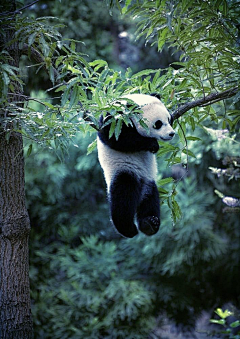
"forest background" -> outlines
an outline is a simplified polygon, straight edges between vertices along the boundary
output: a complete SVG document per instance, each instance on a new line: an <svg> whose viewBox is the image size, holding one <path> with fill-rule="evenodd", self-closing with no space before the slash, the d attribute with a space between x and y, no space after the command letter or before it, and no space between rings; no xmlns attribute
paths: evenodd
<svg viewBox="0 0 240 339"><path fill-rule="evenodd" d="M188 329L192 327L203 310L211 311L228 303L238 317L240 289L239 167L239 123L240 119L238 82L239 78L239 1L180 1L181 22L177 25L168 13L174 13L175 2L155 1L140 1L141 5L136 6L134 1L116 2L114 7L111 1L57 1L39 1L21 12L22 20L16 35L27 36L29 47L20 60L20 75L24 82L25 108L21 113L25 153L25 175L27 203L32 229L30 235L30 283L35 338L157 338L156 328L160 327L166 317L175 323ZM232 90L234 94L221 101L213 100L189 111L173 123L178 134L170 144L162 144L158 154L159 190L162 200L162 229L153 237L139 236L130 240L119 237L110 225L104 178L98 162L95 145L97 122L101 109L106 112L108 108L104 98L117 97L128 84L131 92L160 93L163 101L176 116L180 105L210 94ZM198 26L189 45L184 45L183 25L188 26L188 34L191 35L195 8L198 13ZM41 50L37 65L30 60L31 47L36 49L37 33ZM165 25L154 17L154 6L165 11ZM79 79L83 74L87 78L89 65L97 75L83 84ZM118 135L122 126L114 126L114 118L119 112L113 107L112 132ZM51 59L55 49L60 51L54 66ZM64 64L61 75L55 74L60 62ZM38 25L29 29L29 21L37 19ZM114 79L120 85L114 94L108 91L115 87ZM64 61L63 52L70 56L68 62ZM148 23L144 22L145 13L149 14ZM190 12L184 18L184 8ZM77 62L70 62L73 54ZM19 2L19 8L28 4ZM222 45L218 45L219 33Z"/></svg>

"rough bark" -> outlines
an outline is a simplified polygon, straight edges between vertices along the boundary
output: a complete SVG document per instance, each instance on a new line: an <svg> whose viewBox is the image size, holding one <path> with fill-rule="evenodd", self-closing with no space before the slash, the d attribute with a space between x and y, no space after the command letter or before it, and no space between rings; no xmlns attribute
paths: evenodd
<svg viewBox="0 0 240 339"><path fill-rule="evenodd" d="M21 134L13 131L10 123L7 128L0 124L0 339L27 339L32 338L32 323L30 305L29 269L28 254L28 241L30 229L30 223L25 203L24 173L23 143ZM14 35L14 18L10 18L9 25L5 24L2 27L0 39L0 46L8 52L11 57L10 63L18 68L19 62L18 42L10 43ZM1 9L5 12L14 12L16 8L14 0L3 0L1 3ZM18 101L21 91L16 84L14 93L9 97L9 101ZM7 112L1 106L0 115L0 119L7 116Z"/></svg>
<svg viewBox="0 0 240 339"><path fill-rule="evenodd" d="M28 258L28 239L30 228L30 224L25 204L24 181L24 168L22 138L19 134L13 132L8 141L7 141L5 133L1 133L0 136L0 338L3 339L26 339L32 337L32 326L30 304L29 269Z"/></svg>

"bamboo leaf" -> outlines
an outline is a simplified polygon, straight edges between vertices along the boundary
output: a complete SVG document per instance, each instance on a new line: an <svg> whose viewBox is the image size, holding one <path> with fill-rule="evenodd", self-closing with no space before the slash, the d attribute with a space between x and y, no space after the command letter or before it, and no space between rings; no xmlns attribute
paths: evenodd
<svg viewBox="0 0 240 339"><path fill-rule="evenodd" d="M87 151L87 155L91 154L96 148L97 146L97 140L95 139L92 143L88 145Z"/></svg>
<svg viewBox="0 0 240 339"><path fill-rule="evenodd" d="M121 132L122 126L123 121L121 120L123 119L118 119L117 122L116 127L114 132L115 134L116 139L117 141Z"/></svg>
<svg viewBox="0 0 240 339"><path fill-rule="evenodd" d="M187 149L183 149L182 152L185 154L194 158L196 158L195 154L191 151Z"/></svg>
<svg viewBox="0 0 240 339"><path fill-rule="evenodd" d="M27 151L27 157L29 157L32 152L32 148L33 148L32 144L30 144Z"/></svg>
<svg viewBox="0 0 240 339"><path fill-rule="evenodd" d="M109 132L109 137L110 139L113 135L115 130L116 124L116 120L114 119L111 123L111 124Z"/></svg>
<svg viewBox="0 0 240 339"><path fill-rule="evenodd" d="M134 74L133 76L132 74L132 79L134 79L139 77L146 76L150 74L156 73L157 72L156 70L148 69L146 70L144 70Z"/></svg>
<svg viewBox="0 0 240 339"><path fill-rule="evenodd" d="M158 186L162 186L167 184L170 183L174 182L174 179L171 177L167 177L169 178L165 178L158 181Z"/></svg>

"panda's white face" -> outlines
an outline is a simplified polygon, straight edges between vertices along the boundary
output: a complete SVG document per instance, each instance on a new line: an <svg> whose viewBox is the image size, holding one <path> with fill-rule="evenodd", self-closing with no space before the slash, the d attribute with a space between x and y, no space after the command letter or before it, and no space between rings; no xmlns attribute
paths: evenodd
<svg viewBox="0 0 240 339"><path fill-rule="evenodd" d="M125 96L134 101L140 107L143 112L143 117L147 126L148 126L148 131L137 122L134 123L139 134L143 136L157 138L155 139L167 141L172 139L175 133L171 125L171 116L170 114L162 102L157 98L149 95L139 94L133 94Z"/></svg>

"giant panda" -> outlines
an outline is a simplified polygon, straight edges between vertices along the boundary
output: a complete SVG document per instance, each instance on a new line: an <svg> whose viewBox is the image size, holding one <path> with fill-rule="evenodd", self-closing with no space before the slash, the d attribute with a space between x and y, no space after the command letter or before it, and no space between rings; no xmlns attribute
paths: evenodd
<svg viewBox="0 0 240 339"><path fill-rule="evenodd" d="M118 139L114 135L109 138L110 125L105 122L112 116L100 117L100 128L97 138L98 159L103 170L107 186L108 199L110 207L111 219L117 231L124 237L131 238L135 236L140 231L150 236L156 234L160 225L160 206L158 189L156 185L157 167L155 155L159 148L157 140L167 141L172 139L175 133L172 127L172 119L170 114L164 105L157 97L144 94L130 94L123 97L135 103L139 107L142 112L142 116L148 128L144 128L138 121L132 121L132 126L123 123L121 132Z"/></svg>

